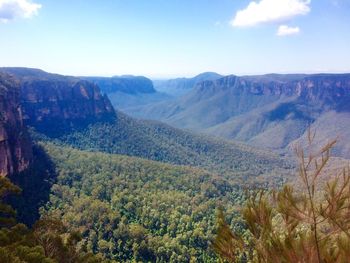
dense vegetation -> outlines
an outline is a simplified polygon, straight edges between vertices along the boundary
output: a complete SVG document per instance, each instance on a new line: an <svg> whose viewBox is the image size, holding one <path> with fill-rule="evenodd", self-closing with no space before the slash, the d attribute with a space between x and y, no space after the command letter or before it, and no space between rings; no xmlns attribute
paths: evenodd
<svg viewBox="0 0 350 263"><path fill-rule="evenodd" d="M147 160L123 156L100 153L85 152L65 147L59 147L46 143L45 148L57 166L58 176L56 184L52 188L52 194L45 213L51 216L58 217L68 226L70 231L78 231L82 233L83 240L79 244L95 253L101 253L111 259L123 262L139 261L148 262L206 262L215 261L215 256L209 248L209 243L215 233L216 207L225 206L228 213L234 216L235 205L241 204L244 199L241 188L211 173L199 169L165 164Z"/></svg>
<svg viewBox="0 0 350 263"><path fill-rule="evenodd" d="M289 165L285 162L277 155L270 152L256 149L242 144L225 141L195 134L185 131L173 128L167 125L156 122L136 120L118 112L116 121L112 122L103 122L92 124L86 129L63 135L53 140L57 143L65 145L69 145L82 150L99 151L109 153L133 156L174 164L196 166L220 173L222 175L240 177L245 184L250 180L256 181L264 177L276 177L275 179L270 178L269 181L274 182L283 180L288 172ZM52 141L51 138L35 135L41 139Z"/></svg>
<svg viewBox="0 0 350 263"><path fill-rule="evenodd" d="M96 256L90 253L85 252L84 248L77 247L77 244L81 239L80 233L76 232L69 233L61 221L53 218L45 217L35 223L31 230L23 224L17 223L15 219L15 210L3 200L10 194L20 194L20 188L14 185L6 178L0 176L0 262L5 263L19 263L23 262L32 263L89 263L108 262L100 255Z"/></svg>
<svg viewBox="0 0 350 263"><path fill-rule="evenodd" d="M243 219L246 227L246 231L231 231L229 225L225 221L222 212L219 217L219 231L214 243L214 247L219 255L224 259L230 262L261 262L265 263L298 262L318 263L325 262L349 262L350 254L350 222L349 218L350 206L350 172L349 167L344 169L337 175L324 184L324 189L320 188L321 177L326 176L323 172L330 159L330 150L336 141L331 141L316 154L310 147L305 155L304 150L297 150L300 161L299 172L301 182L304 187L302 191L294 186L287 185L281 190L273 193L259 192L251 196L242 212ZM309 132L309 143L312 137Z"/></svg>

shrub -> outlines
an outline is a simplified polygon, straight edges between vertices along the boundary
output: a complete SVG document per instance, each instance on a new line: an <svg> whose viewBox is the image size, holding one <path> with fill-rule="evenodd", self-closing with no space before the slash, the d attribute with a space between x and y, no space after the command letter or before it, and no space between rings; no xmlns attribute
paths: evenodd
<svg viewBox="0 0 350 263"><path fill-rule="evenodd" d="M224 260L231 262L306 262L310 263L331 262L349 262L350 256L350 177L349 168L345 168L338 174L322 183L321 177L330 178L326 168L330 160L330 152L336 141L331 141L319 150L314 149L313 143L314 134L309 132L307 150L303 150L300 146L296 150L299 162L298 172L303 188L299 188L298 185L285 185L282 190L269 192L260 190L250 194L241 214L247 230L242 233L237 233L231 230L229 226L225 221L223 213L219 212L218 221L218 230L217 235L212 245L217 254Z"/></svg>

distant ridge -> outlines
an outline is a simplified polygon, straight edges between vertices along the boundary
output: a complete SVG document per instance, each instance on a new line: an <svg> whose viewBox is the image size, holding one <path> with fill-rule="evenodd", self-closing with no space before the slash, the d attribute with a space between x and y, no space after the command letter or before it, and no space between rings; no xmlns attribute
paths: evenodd
<svg viewBox="0 0 350 263"><path fill-rule="evenodd" d="M228 176L238 176L243 180L255 180L257 175L282 177L290 167L286 162L277 155L270 152L251 147L238 143L225 141L195 134L175 128L158 122L137 120L113 109L107 97L102 95L97 85L91 82L72 77L67 77L36 70L20 69L4 69L17 77L21 84L21 103L25 111L24 117L27 124L34 129L32 133L36 140L42 140L53 141L59 144L70 145L83 150L98 151L134 156L168 163L201 167Z"/></svg>
<svg viewBox="0 0 350 263"><path fill-rule="evenodd" d="M319 129L319 140L325 140L331 136L339 136L341 141L335 149L336 155L344 157L350 157L349 129L344 127L350 127L350 74L268 74L259 76L244 76L240 77L232 75L215 80L198 83L195 88L186 95L170 103L160 103L136 109L132 114L140 118L161 120L180 128L184 128L204 132L225 138L243 141L259 147L266 147L277 150L289 149L297 141L305 137L306 129L310 126Z"/></svg>
<svg viewBox="0 0 350 263"><path fill-rule="evenodd" d="M148 93L155 93L156 91L153 86L153 84L151 80L145 77L141 76L123 75L124 76L102 77L82 77L82 78L90 81L98 85L103 93L107 93L108 94L116 92L121 92L129 94Z"/></svg>
<svg viewBox="0 0 350 263"><path fill-rule="evenodd" d="M110 78L106 77L81 77L84 79L92 82L99 86L102 92L108 96L111 102L116 109L125 110L127 111L127 108L132 107L139 106L166 100L170 98L170 96L156 91L151 80L145 77L141 76L124 75L122 76L114 76Z"/></svg>
<svg viewBox="0 0 350 263"><path fill-rule="evenodd" d="M173 96L179 96L183 95L191 90L198 83L204 81L211 80L215 80L224 76L214 72L204 72L192 78L179 78L164 80L153 80L154 85L156 90L169 94Z"/></svg>

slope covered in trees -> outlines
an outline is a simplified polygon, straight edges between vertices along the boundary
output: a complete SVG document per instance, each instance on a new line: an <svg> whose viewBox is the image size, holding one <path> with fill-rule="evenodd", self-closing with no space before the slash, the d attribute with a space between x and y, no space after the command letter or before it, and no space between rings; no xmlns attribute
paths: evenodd
<svg viewBox="0 0 350 263"><path fill-rule="evenodd" d="M15 194L20 194L21 189L13 184L6 177L0 177L0 262L5 263L19 263L23 262L32 263L87 263L109 262L100 255L95 255L86 252L84 248L77 247L77 243L81 240L81 236L79 232L75 232L69 233L62 221L52 218L46 217L39 220L35 223L31 230L23 224L16 222L15 217L16 211L4 201L8 195Z"/></svg>
<svg viewBox="0 0 350 263"><path fill-rule="evenodd" d="M0 68L0 71L8 72L18 79L21 86L21 104L24 110L23 118L25 123L39 132L38 137L79 148L83 150L101 151L109 153L114 153L140 157L175 164L197 166L231 176L232 175L239 175L246 183L248 178L255 178L261 175L280 175L285 173L284 169L289 167L280 157L270 152L260 150L237 143L207 137L180 130L158 122L136 120L120 112L114 110L108 98L102 95L98 86L88 81L73 77L48 73L37 69L19 68ZM128 84L127 78L123 78L123 91L127 90ZM149 87L145 90L151 92L153 89L150 80L145 80ZM109 89L114 89L112 83Z"/></svg>
<svg viewBox="0 0 350 263"><path fill-rule="evenodd" d="M270 152L261 150L242 144L211 138L207 136L196 135L190 132L184 131L158 122L135 120L122 113L117 112L117 119L113 122L101 122L90 125L87 129L79 130L66 134L54 139L56 143L73 146L82 150L96 151L133 156L174 164L187 165L201 167L213 171L218 172L222 175L233 176L238 176L246 182L250 179L255 180L260 177L270 176L282 178L285 174L289 172L290 165L277 155ZM53 139L37 134L37 138L51 141Z"/></svg>
<svg viewBox="0 0 350 263"><path fill-rule="evenodd" d="M82 233L83 241L79 244L95 253L101 253L111 259L123 262L139 261L148 262L195 262L209 262L215 260L215 256L209 248L209 241L213 238L215 231L215 208L225 205L228 213L233 214L234 206L242 202L243 196L241 188L235 184L216 175L200 169L172 165L130 157L100 153L89 153L65 147L58 147L51 144L44 144L46 151L52 158L57 167L59 173L56 184L52 188L52 194L46 212L53 217L57 216L68 225L70 231L78 230Z"/></svg>

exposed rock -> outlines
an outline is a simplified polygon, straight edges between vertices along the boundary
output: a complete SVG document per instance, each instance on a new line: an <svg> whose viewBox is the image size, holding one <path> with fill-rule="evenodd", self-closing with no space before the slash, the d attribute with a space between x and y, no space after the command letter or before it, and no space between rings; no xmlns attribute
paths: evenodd
<svg viewBox="0 0 350 263"><path fill-rule="evenodd" d="M127 75L125 76L115 76L110 78L106 77L85 77L84 79L91 81L99 86L102 92L108 94L118 92L129 94L144 94L155 93L156 91L153 86L153 84L151 80L145 77L141 76L131 76Z"/></svg>
<svg viewBox="0 0 350 263"><path fill-rule="evenodd" d="M171 103L161 103L139 108L134 115L140 118L161 120L180 128L185 128L207 133L226 138L247 142L255 146L272 148L278 150L284 149L302 136L310 125L315 128L322 127L322 134L327 134L344 138L348 133L348 129L343 128L350 126L350 95L350 74L283 75L270 74L259 76L229 76L212 81L205 81L198 84L191 92ZM343 157L350 157L350 143L345 140L341 140L334 151ZM335 124L338 122L347 122L343 123ZM324 125L326 123L333 125Z"/></svg>
<svg viewBox="0 0 350 263"><path fill-rule="evenodd" d="M154 89L153 84L151 80L145 77L141 76L135 76L127 75L125 76L115 76L110 78L106 77L83 77L83 79L90 81L96 84L100 87L102 93L107 94L113 106L117 109L122 111L127 112L129 108L137 107L161 101L165 101L171 99L170 95L164 93L158 92Z"/></svg>
<svg viewBox="0 0 350 263"><path fill-rule="evenodd" d="M19 95L20 91L20 83L12 77L6 74L0 73L0 176L6 176L23 171L30 165L32 158L32 147L30 139L22 120L22 114Z"/></svg>
<svg viewBox="0 0 350 263"><path fill-rule="evenodd" d="M34 69L18 68L3 68L2 70L14 75L21 81L21 102L23 109L23 118L25 123L30 126L34 127L39 131L51 136L55 136L73 129L84 127L92 122L108 120L115 117L115 112L107 96L102 95L98 86L88 81L76 78L47 73L43 71Z"/></svg>

